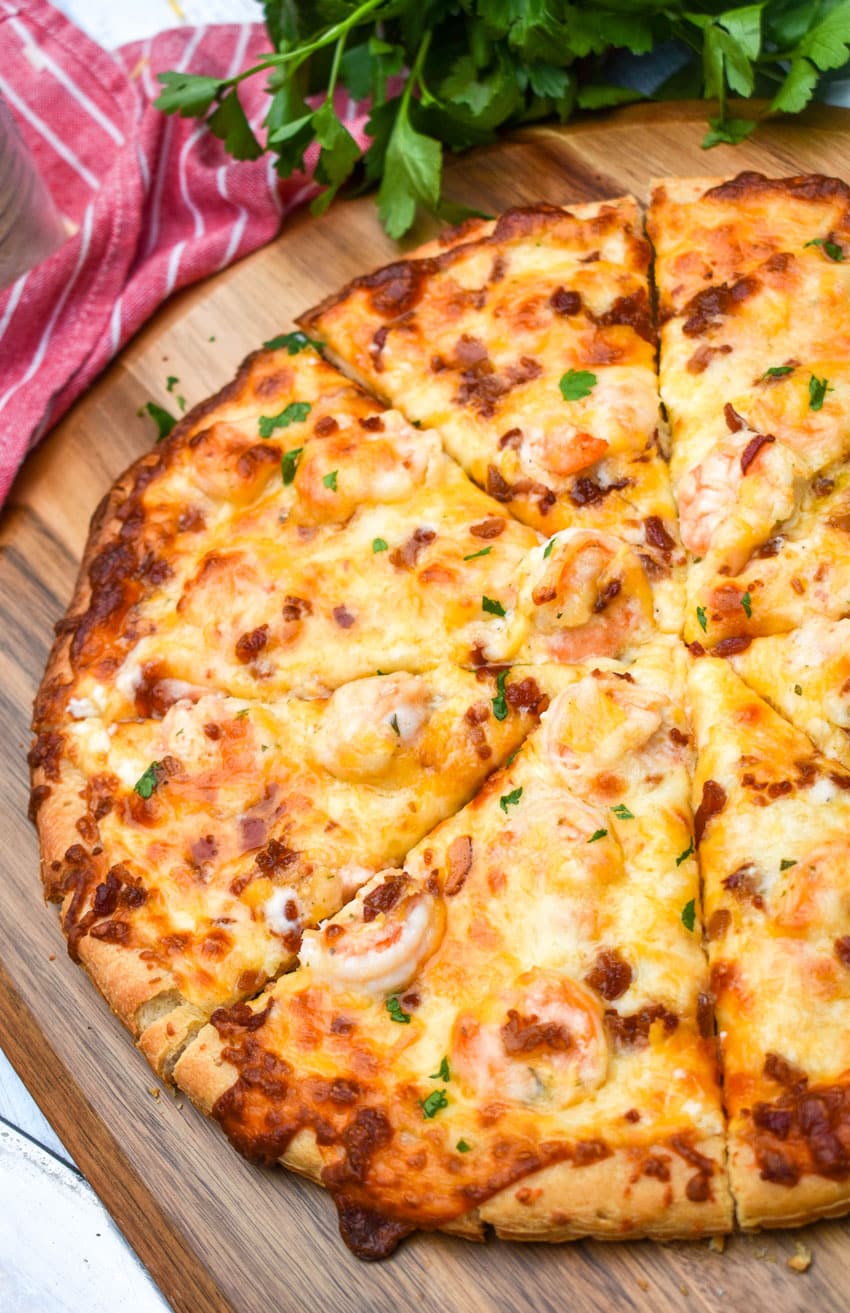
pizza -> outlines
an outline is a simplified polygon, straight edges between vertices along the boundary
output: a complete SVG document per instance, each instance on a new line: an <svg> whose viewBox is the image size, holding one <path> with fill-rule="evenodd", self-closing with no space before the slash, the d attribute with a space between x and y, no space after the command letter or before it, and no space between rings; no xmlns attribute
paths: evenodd
<svg viewBox="0 0 850 1313"><path fill-rule="evenodd" d="M850 348L842 315L850 258L850 189L833 178L659 180L645 221L633 197L576 206L535 205L464 224L396 263L358 278L245 361L235 381L193 411L114 485L95 514L79 580L34 705L31 812L39 831L45 894L57 902L68 944L160 1077L182 1089L248 1159L309 1175L333 1195L344 1240L360 1258L382 1258L416 1228L529 1240L704 1236L766 1225L789 1226L850 1209L850 902L844 852L850 817L850 475Z"/></svg>

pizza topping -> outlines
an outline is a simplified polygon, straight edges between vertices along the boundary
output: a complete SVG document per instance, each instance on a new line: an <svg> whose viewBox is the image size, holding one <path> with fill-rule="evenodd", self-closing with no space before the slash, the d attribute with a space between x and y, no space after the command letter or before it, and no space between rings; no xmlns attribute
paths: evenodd
<svg viewBox="0 0 850 1313"><path fill-rule="evenodd" d="M627 1049L644 1047L648 1042L651 1028L656 1023L660 1024L665 1034L670 1034L678 1028L679 1018L662 1004L650 1004L633 1013L623 1014L614 1009L606 1009L604 1016L605 1026L619 1045Z"/></svg>
<svg viewBox="0 0 850 1313"><path fill-rule="evenodd" d="M607 1001L614 1001L625 993L631 984L634 974L631 967L616 949L601 949L598 954L593 967L584 978L586 983Z"/></svg>
<svg viewBox="0 0 850 1313"><path fill-rule="evenodd" d="M809 392L809 405L811 410L816 412L822 409L827 393L835 390L829 386L827 378L818 378L814 375L811 375L808 386Z"/></svg>
<svg viewBox="0 0 850 1313"><path fill-rule="evenodd" d="M725 344L716 347L702 344L687 361L686 368L689 373L696 375L703 373L711 363L714 357L718 355L726 355L731 353L733 349L731 345Z"/></svg>
<svg viewBox="0 0 850 1313"><path fill-rule="evenodd" d="M306 402L294 402L289 404L279 414L272 416L260 416L258 423L259 433L262 438L269 438L277 428L286 428L295 423L304 423L311 410L311 404Z"/></svg>
<svg viewBox="0 0 850 1313"><path fill-rule="evenodd" d="M497 517L490 517L470 527L469 532L474 536L487 540L500 536L506 527L506 521Z"/></svg>
<svg viewBox="0 0 850 1313"><path fill-rule="evenodd" d="M562 375L559 384L560 391L565 401L575 401L584 399L591 394L597 383L597 375L590 371L570 369Z"/></svg>
<svg viewBox="0 0 850 1313"><path fill-rule="evenodd" d="M409 1024L411 1020L411 1014L403 1009L397 997L393 996L386 999L385 1006L391 1020L400 1024Z"/></svg>
<svg viewBox="0 0 850 1313"><path fill-rule="evenodd" d="M431 693L428 682L420 676L400 672L383 676L373 676L350 682L335 690L328 701L315 738L314 753L317 761L339 778L355 780L387 778L397 766L398 753L415 742L432 713Z"/></svg>
<svg viewBox="0 0 850 1313"><path fill-rule="evenodd" d="M400 547L393 549L389 558L393 565L403 569L412 569L416 564L419 556L424 549L434 541L437 535L434 530L422 527L418 527L413 533Z"/></svg>
<svg viewBox="0 0 850 1313"><path fill-rule="evenodd" d="M541 749L568 787L578 790L592 788L599 771L618 766L627 754L639 750L662 725L665 699L663 695L604 673L600 678L586 676L561 691L544 716Z"/></svg>
<svg viewBox="0 0 850 1313"><path fill-rule="evenodd" d="M275 889L264 904L264 912L266 923L271 931L282 938L287 947L296 952L300 942L303 919L303 914L297 893L292 887L283 886Z"/></svg>
<svg viewBox="0 0 850 1313"><path fill-rule="evenodd" d="M253 661L260 652L267 646L269 639L269 626L265 624L243 635L237 640L235 649L237 660L243 664L247 664Z"/></svg>
<svg viewBox="0 0 850 1313"><path fill-rule="evenodd" d="M682 331L686 337L698 337L718 326L722 319L734 313L741 304L761 288L761 281L750 274L737 280L730 285L725 283L708 287L695 294L686 304L680 313L684 320Z"/></svg>
<svg viewBox="0 0 850 1313"><path fill-rule="evenodd" d="M340 605L332 609L333 617L336 623L343 629L349 629L354 625L356 617L349 611L345 605Z"/></svg>
<svg viewBox="0 0 850 1313"><path fill-rule="evenodd" d="M580 294L576 291L558 287L550 296L549 303L558 315L573 316L579 313L582 307L582 299Z"/></svg>
<svg viewBox="0 0 850 1313"><path fill-rule="evenodd" d="M750 439L741 455L740 462L742 474L746 474L762 447L776 441L772 435L756 434Z"/></svg>
<svg viewBox="0 0 850 1313"><path fill-rule="evenodd" d="M714 780L709 779L704 783L702 797L694 819L694 828L695 840L697 844L701 842L706 828L710 820L721 812L726 805L727 795L723 787Z"/></svg>
<svg viewBox="0 0 850 1313"><path fill-rule="evenodd" d="M447 896L451 896L459 892L472 865L473 857L473 844L470 835L459 835L452 841L447 850L446 856L447 866L447 876L444 887L444 891Z"/></svg>

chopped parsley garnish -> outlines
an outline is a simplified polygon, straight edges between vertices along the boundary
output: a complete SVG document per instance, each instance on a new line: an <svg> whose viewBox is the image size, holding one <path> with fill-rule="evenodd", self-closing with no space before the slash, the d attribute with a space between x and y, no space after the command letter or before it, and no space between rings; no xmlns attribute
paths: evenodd
<svg viewBox="0 0 850 1313"><path fill-rule="evenodd" d="M741 605L745 612L748 618L751 618L752 612L752 600L749 591L746 591L741 598Z"/></svg>
<svg viewBox="0 0 850 1313"><path fill-rule="evenodd" d="M682 910L681 917L682 923L689 932L693 932L695 925L696 916L695 907L695 900L692 899L687 902Z"/></svg>
<svg viewBox="0 0 850 1313"><path fill-rule="evenodd" d="M490 598L485 595L482 598L482 610L487 613L502 617L506 615L505 609L501 602Z"/></svg>
<svg viewBox="0 0 850 1313"><path fill-rule="evenodd" d="M249 709L250 708L246 707L239 710L236 714L235 718L240 719L247 717L249 713Z"/></svg>
<svg viewBox="0 0 850 1313"><path fill-rule="evenodd" d="M296 355L310 346L317 351L321 351L323 344L320 340L313 339L298 330L288 333L282 334L262 343L266 349L280 349L285 347L290 356Z"/></svg>
<svg viewBox="0 0 850 1313"><path fill-rule="evenodd" d="M833 261L841 263L844 259L844 253L842 247L829 239L821 238L816 238L804 243L804 247L810 247L814 246L822 248L823 252Z"/></svg>
<svg viewBox="0 0 850 1313"><path fill-rule="evenodd" d="M488 555L492 550L492 546L487 546L471 554L464 556L463 560L466 562L474 559Z"/></svg>
<svg viewBox="0 0 850 1313"><path fill-rule="evenodd" d="M444 1089L436 1090L425 1099L420 1101L421 1106L423 1110L423 1115L425 1119L432 1119L438 1111L448 1106L447 1092Z"/></svg>
<svg viewBox="0 0 850 1313"><path fill-rule="evenodd" d="M608 835L608 830L604 828L596 830L587 841L589 843L593 843L600 840Z"/></svg>
<svg viewBox="0 0 850 1313"><path fill-rule="evenodd" d="M402 1024L408 1024L411 1019L411 1014L404 1011L397 997L393 996L386 999L385 1005L391 1019L395 1022Z"/></svg>
<svg viewBox="0 0 850 1313"><path fill-rule="evenodd" d="M521 786L500 797L500 807L507 816L508 806L513 806L518 804L523 792L523 787Z"/></svg>
<svg viewBox="0 0 850 1313"><path fill-rule="evenodd" d="M285 486L289 485L293 482L300 458L303 452L303 447L299 447L286 452L283 456L281 462L282 481Z"/></svg>
<svg viewBox="0 0 850 1313"><path fill-rule="evenodd" d="M617 804L611 808L612 811L617 818L621 820L627 820L634 819L634 815L625 804Z"/></svg>
<svg viewBox="0 0 850 1313"><path fill-rule="evenodd" d="M135 792L142 798L146 800L149 799L159 783L161 767L159 761L153 761L142 774L133 787Z"/></svg>
<svg viewBox="0 0 850 1313"><path fill-rule="evenodd" d="M440 1079L446 1082L450 1082L450 1069L447 1056L443 1056L438 1071L430 1075L428 1079Z"/></svg>
<svg viewBox="0 0 850 1313"><path fill-rule="evenodd" d="M169 393L173 393L175 388L179 381L177 376L169 375L166 381L166 389ZM185 397L177 393L176 400L181 411L185 411L186 405Z"/></svg>
<svg viewBox="0 0 850 1313"><path fill-rule="evenodd" d="M797 864L796 860L782 859L780 863L780 871L783 872L793 867Z"/></svg>
<svg viewBox="0 0 850 1313"><path fill-rule="evenodd" d="M692 838L688 846L676 859L676 867L680 866L687 859L694 854L694 842Z"/></svg>
<svg viewBox="0 0 850 1313"><path fill-rule="evenodd" d="M311 404L306 402L292 402L275 416L259 416L259 434L264 439L270 437L276 428L288 428L291 424L303 422L309 414L312 408Z"/></svg>
<svg viewBox="0 0 850 1313"><path fill-rule="evenodd" d="M387 541L377 536L372 542L372 550L375 554L388 550L388 545Z"/></svg>
<svg viewBox="0 0 850 1313"><path fill-rule="evenodd" d="M466 1153L470 1151L471 1147L467 1141L461 1138L457 1141L456 1148L459 1153Z"/></svg>
<svg viewBox="0 0 850 1313"><path fill-rule="evenodd" d="M578 371L571 369L563 374L559 382L560 391L565 401L571 401L580 400L590 395L597 383L597 377L593 372L585 370Z"/></svg>
<svg viewBox="0 0 850 1313"><path fill-rule="evenodd" d="M550 556L554 548L556 540L555 535L549 539L543 552L543 558L545 559Z"/></svg>
<svg viewBox="0 0 850 1313"><path fill-rule="evenodd" d="M501 671L497 677L497 696L492 699L493 714L498 721L502 721L508 717L508 706L505 694L505 683L508 671Z"/></svg>
<svg viewBox="0 0 850 1313"><path fill-rule="evenodd" d="M157 426L158 432L156 441L160 442L170 434L177 422L176 418L167 410L154 402L149 401L137 412L139 416L147 414L154 420Z"/></svg>
<svg viewBox="0 0 850 1313"><path fill-rule="evenodd" d="M705 609L698 606L696 609L696 613L698 621L704 633L707 631L707 619Z"/></svg>
<svg viewBox="0 0 850 1313"><path fill-rule="evenodd" d="M394 712L389 722L391 727L396 735L400 737L401 733L397 713Z"/></svg>
<svg viewBox="0 0 850 1313"><path fill-rule="evenodd" d="M519 748L515 748L508 757L505 762L505 766L506 768L511 766L516 758L519 752Z"/></svg>
<svg viewBox="0 0 850 1313"><path fill-rule="evenodd" d="M778 378L783 377L793 372L794 366L788 365L782 365L767 368L762 376L763 379L770 378Z"/></svg>
<svg viewBox="0 0 850 1313"><path fill-rule="evenodd" d="M336 492L337 490L337 481L338 471L334 470L325 475L322 481L324 486L330 490Z"/></svg>
<svg viewBox="0 0 850 1313"><path fill-rule="evenodd" d="M801 685L795 683L793 691L796 695L801 696L803 691Z"/></svg>
<svg viewBox="0 0 850 1313"><path fill-rule="evenodd" d="M824 378L820 379L813 375L810 378L808 387L809 391L809 406L812 411L821 411L827 393L835 390L828 386L828 379Z"/></svg>

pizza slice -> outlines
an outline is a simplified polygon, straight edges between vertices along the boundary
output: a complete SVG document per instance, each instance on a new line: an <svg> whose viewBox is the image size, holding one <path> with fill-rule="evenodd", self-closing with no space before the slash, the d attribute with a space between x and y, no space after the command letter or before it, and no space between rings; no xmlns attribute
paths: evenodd
<svg viewBox="0 0 850 1313"><path fill-rule="evenodd" d="M649 251L634 198L627 198L567 210L545 205L509 211L495 223L466 226L458 237L359 279L300 319L307 331L320 337L343 367L411 419L438 430L448 450L475 481L525 523L548 535L566 527L617 533L645 557L653 576L662 626L675 632L679 619L678 596L673 583L681 557L661 433L655 365L655 338L648 286Z"/></svg>
<svg viewBox="0 0 850 1313"><path fill-rule="evenodd" d="M810 740L751 691L724 661L707 657L694 661L689 683L698 753L694 785L695 829L701 865L712 984L722 1049L726 1109L729 1115L729 1171L739 1221L744 1227L796 1225L850 1208L850 888L847 877L847 837L850 830L850 775L842 765L816 752Z"/></svg>
<svg viewBox="0 0 850 1313"><path fill-rule="evenodd" d="M729 658L737 674L761 697L806 734L822 753L837 760L850 770L850 621L811 617L799 628L788 633L755 639L746 648Z"/></svg>
<svg viewBox="0 0 850 1313"><path fill-rule="evenodd" d="M110 724L91 716L68 725L52 755L35 755L33 805L42 843L44 884L49 897L62 901L62 922L71 955L82 962L156 1068L167 1075L176 1050L216 1007L257 993L266 981L292 965L304 929L336 911L374 873L398 861L435 824L464 804L490 772L518 747L548 701L530 672L466 672L444 665L424 674L396 673L343 684L327 700L246 702L214 694L174 702L160 719Z"/></svg>
<svg viewBox="0 0 850 1313"><path fill-rule="evenodd" d="M299 968L250 1003L217 1012L176 1064L175 1079L249 1157L267 1163L278 1160L321 1181L336 1198L343 1237L360 1257L380 1258L414 1227L446 1227L475 1237L487 1223L507 1238L560 1240L581 1236L695 1235L727 1230L731 1220L707 967L700 943L698 878L689 811L689 731L675 694L678 657L668 649L624 665L563 669L549 686L554 698L534 735L467 807L420 842L402 868L381 872L343 911L303 937Z"/></svg>

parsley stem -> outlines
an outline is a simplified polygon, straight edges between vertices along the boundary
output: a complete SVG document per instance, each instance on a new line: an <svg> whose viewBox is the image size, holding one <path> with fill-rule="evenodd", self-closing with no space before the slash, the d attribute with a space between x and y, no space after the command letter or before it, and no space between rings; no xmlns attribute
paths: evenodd
<svg viewBox="0 0 850 1313"><path fill-rule="evenodd" d="M424 33L421 41L403 93L400 110L403 115L407 114L412 93L415 84L419 85L421 91L429 95L422 79L422 69L430 44L433 32L429 29Z"/></svg>
<svg viewBox="0 0 850 1313"><path fill-rule="evenodd" d="M260 62L238 74L221 82L222 88L235 86L253 75L285 64L295 60L300 64L305 58L346 36L351 29L359 25L374 11L384 4L386 0L366 0L351 15L335 24L313 41L287 51L271 53L263 58Z"/></svg>
<svg viewBox="0 0 850 1313"><path fill-rule="evenodd" d="M347 31L341 34L336 43L328 83L326 102L332 104L335 88L337 81L342 57L345 47L347 39Z"/></svg>

